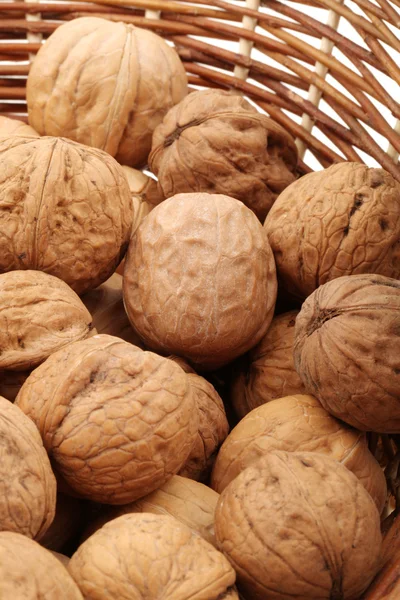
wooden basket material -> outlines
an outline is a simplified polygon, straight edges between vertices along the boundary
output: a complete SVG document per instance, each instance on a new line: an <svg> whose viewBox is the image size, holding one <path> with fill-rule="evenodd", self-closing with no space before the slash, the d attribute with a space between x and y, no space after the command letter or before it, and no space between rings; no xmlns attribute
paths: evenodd
<svg viewBox="0 0 400 600"><path fill-rule="evenodd" d="M344 160L356 161L380 165L400 181L400 0L229 0L99 0L89 3L78 0L72 2L0 0L0 113L26 119L25 85L30 63L44 40L63 22L82 16L98 16L115 21L122 21L152 30L173 43L185 65L192 88L216 87L240 91L295 136L301 159L300 167L303 173Z"/></svg>

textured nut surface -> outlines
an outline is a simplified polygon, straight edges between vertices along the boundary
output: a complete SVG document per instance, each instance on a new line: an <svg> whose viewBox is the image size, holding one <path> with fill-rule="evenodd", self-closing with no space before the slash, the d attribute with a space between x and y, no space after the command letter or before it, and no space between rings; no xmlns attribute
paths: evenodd
<svg viewBox="0 0 400 600"><path fill-rule="evenodd" d="M9 117L0 116L0 137L7 137L15 135L32 136L39 137L39 134L30 126L22 121L15 119L7 118Z"/></svg>
<svg viewBox="0 0 400 600"><path fill-rule="evenodd" d="M81 545L71 559L68 568L81 590L85 598L96 600L115 598L140 600L142 598L162 598L166 600L216 600L222 597L235 584L235 573L227 559L210 544L189 528L170 516L142 513L123 515L106 524Z"/></svg>
<svg viewBox="0 0 400 600"><path fill-rule="evenodd" d="M25 271L12 271L0 275L0 369L24 370L33 368L42 362L51 354L69 343L83 339L90 334L92 323L92 317L76 293L63 281L51 275L38 271L27 270Z"/></svg>
<svg viewBox="0 0 400 600"><path fill-rule="evenodd" d="M37 429L28 417L17 407L0 396L0 531L13 531L33 538L40 539L49 527L54 517L56 501L56 481L52 471L48 457Z"/></svg>
<svg viewBox="0 0 400 600"><path fill-rule="evenodd" d="M142 348L143 343L133 329L124 308L122 286L122 276L115 272L108 280L95 289L88 292L82 296L82 301L91 314L93 321L93 326L96 330L98 334L106 334L118 337L130 343Z"/></svg>
<svg viewBox="0 0 400 600"><path fill-rule="evenodd" d="M241 96L215 89L198 91L190 94L169 112L154 132L150 164L153 172L158 176L159 188L166 199L178 193L199 192L209 192L227 195L241 200L263 221L279 193L295 179L294 173L297 163L297 151L292 137L278 124L258 111Z"/></svg>
<svg viewBox="0 0 400 600"><path fill-rule="evenodd" d="M245 596L254 600L286 600L293 597L299 600L356 600L378 571L381 542L379 514L373 501L354 475L338 462L329 457L315 453L298 453L272 452L244 471L224 490L217 505L215 527L218 546L228 557L237 572L238 583L242 586Z"/></svg>
<svg viewBox="0 0 400 600"><path fill-rule="evenodd" d="M234 369L231 387L231 400L237 414L241 418L253 409L272 400L295 394L303 394L304 386L294 366L293 359L293 352L295 321L298 311L294 310L274 317L268 330L260 342L246 355L239 359Z"/></svg>
<svg viewBox="0 0 400 600"><path fill-rule="evenodd" d="M253 213L240 202L224 195L198 194L179 194L155 207L142 223L130 243L125 266L123 287L125 306L132 325L147 345L160 352L182 356L204 368L215 368L229 362L256 344L266 331L272 318L277 289L274 260L263 228Z"/></svg>
<svg viewBox="0 0 400 600"><path fill-rule="evenodd" d="M304 303L296 320L294 352L295 366L309 393L313 394L330 413L359 429L380 432L400 432L400 281L378 275L369 274L340 277L319 287Z"/></svg>
<svg viewBox="0 0 400 600"><path fill-rule="evenodd" d="M64 136L88 145L105 150L121 163L133 166L145 163L151 148L151 140L154 129L162 120L167 111L187 94L187 78L185 70L175 50L156 34L121 22L117 23L94 17L83 17L64 24L53 33L39 51L31 67L27 83L27 96L29 123L42 135Z"/></svg>
<svg viewBox="0 0 400 600"><path fill-rule="evenodd" d="M113 519L124 514L137 513L148 513L166 515L173 517L196 532L208 542L215 545L214 526L214 515L219 496L219 494L204 484L175 474L162 486L150 494L132 503L117 507L105 507L98 519L94 520L86 529L83 536L85 540L106 523Z"/></svg>
<svg viewBox="0 0 400 600"><path fill-rule="evenodd" d="M388 173L382 169L370 168L365 165L348 162L334 165L327 169L306 175L291 185L279 196L266 220L265 225L277 265L278 277L283 287L300 298L306 298L320 285L340 276L365 273L375 273L394 278L400 278L400 246L397 242L400 235L400 184Z"/></svg>
<svg viewBox="0 0 400 600"><path fill-rule="evenodd" d="M84 505L82 501L71 496L58 492L57 495L56 510L54 519L50 526L40 541L41 545L52 551L61 551L68 542L77 535L83 524L84 518Z"/></svg>
<svg viewBox="0 0 400 600"><path fill-rule="evenodd" d="M60 278L71 286L79 294L100 284L112 274L124 255L129 240L132 218L132 204L128 185L119 164L104 152L61 138L26 138L18 137L0 138L0 159L2 166L0 174L0 272L27 269L45 271Z"/></svg>
<svg viewBox="0 0 400 600"><path fill-rule="evenodd" d="M196 407L186 374L174 362L138 348L113 336L97 335L83 341L74 343L55 353L33 372L20 390L16 403L37 425L47 450L64 479L79 494L94 501L112 504L125 504L149 493L161 485L181 468L193 445L198 428Z"/></svg>
<svg viewBox="0 0 400 600"><path fill-rule="evenodd" d="M0 532L0 595L2 599L23 600L77 600L84 600L78 587L59 559L53 556L51 552L45 549L37 543L20 534L8 532Z"/></svg>
<svg viewBox="0 0 400 600"><path fill-rule="evenodd" d="M238 423L226 439L218 454L212 476L212 487L219 493L241 472L256 461L260 457L274 450L281 450L289 452L306 451L326 454L344 465L355 474L373 498L379 511L383 509L387 497L386 481L383 471L367 446L365 434L349 427L331 416L312 395L294 395L275 400L252 411Z"/></svg>
<svg viewBox="0 0 400 600"><path fill-rule="evenodd" d="M61 562L61 564L65 566L66 567L68 566L70 558L58 552L50 550L51 554Z"/></svg>

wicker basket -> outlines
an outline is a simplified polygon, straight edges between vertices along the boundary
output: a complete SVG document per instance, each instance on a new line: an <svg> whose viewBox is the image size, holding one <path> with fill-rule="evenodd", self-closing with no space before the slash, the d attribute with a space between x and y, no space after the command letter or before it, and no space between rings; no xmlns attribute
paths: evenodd
<svg viewBox="0 0 400 600"><path fill-rule="evenodd" d="M99 0L89 3L75 0L71 2L0 0L0 113L26 119L25 86L29 65L43 40L63 22L81 16L94 15L116 21L124 21L152 30L174 43L185 64L192 88L217 87L236 90L244 94L294 135L300 154L300 171L305 172L327 166L334 162L349 160L381 165L400 181L400 0L259 0L135 0Z"/></svg>

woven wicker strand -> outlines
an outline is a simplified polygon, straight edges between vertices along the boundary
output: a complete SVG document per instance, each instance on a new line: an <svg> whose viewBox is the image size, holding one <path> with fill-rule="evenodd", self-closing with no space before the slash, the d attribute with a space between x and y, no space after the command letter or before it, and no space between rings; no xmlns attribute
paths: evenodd
<svg viewBox="0 0 400 600"><path fill-rule="evenodd" d="M245 95L288 130L296 139L300 155L300 172L346 160L354 160L371 164L378 163L400 181L400 0L317 0L297 0L295 5L284 0L112 0L59 2L31 0L3 0L0 4L0 112L26 120L25 88L29 65L44 40L63 22L82 16L97 16L115 21L122 21L152 30L174 44L186 67L191 88L217 87Z"/></svg>

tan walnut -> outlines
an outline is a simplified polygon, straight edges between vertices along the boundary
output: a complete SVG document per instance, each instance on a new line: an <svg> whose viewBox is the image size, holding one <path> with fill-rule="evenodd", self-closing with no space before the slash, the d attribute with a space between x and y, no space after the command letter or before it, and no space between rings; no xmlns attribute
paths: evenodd
<svg viewBox="0 0 400 600"><path fill-rule="evenodd" d="M62 138L48 137L39 138L14 136L10 138L0 138L0 159L2 166L0 174L0 272L31 269L47 272L65 281L79 294L98 286L112 274L125 254L129 239L132 220L132 203L128 185L120 165L106 153Z"/></svg>
<svg viewBox="0 0 400 600"><path fill-rule="evenodd" d="M205 369L213 369L229 362L255 345L267 330L272 319L277 290L275 265L265 231L253 213L239 201L223 195L203 194L180 194L166 200L152 210L132 237L127 256L123 282L124 300L128 316L134 328L147 346L161 353L178 355Z"/></svg>
<svg viewBox="0 0 400 600"><path fill-rule="evenodd" d="M42 436L46 448L56 468L69 486L82 497L108 504L125 504L146 495L159 487L181 468L190 452L198 431L197 410L187 376L176 363L111 336L97 335L80 342L76 342L53 354L29 376L18 395L16 403L36 424Z"/></svg>
<svg viewBox="0 0 400 600"><path fill-rule="evenodd" d="M341 276L321 286L306 299L296 320L295 332L294 359L295 366L308 392L318 398L325 409L338 418L361 430L388 433L400 433L400 281L375 274Z"/></svg>
<svg viewBox="0 0 400 600"><path fill-rule="evenodd" d="M315 453L301 452L297 453L271 452L243 471L221 494L216 511L215 528L218 547L224 552L237 572L238 585L248 600L285 600L294 597L298 600L356 600L374 577L380 565L381 536L379 515L374 502L355 476L342 465L330 457Z"/></svg>
<svg viewBox="0 0 400 600"><path fill-rule="evenodd" d="M0 137L6 137L18 135L39 137L39 134L31 127L27 124L22 121L15 119L9 118L4 116L0 116Z"/></svg>
<svg viewBox="0 0 400 600"><path fill-rule="evenodd" d="M294 180L297 163L297 151L292 137L276 122L259 112L242 96L219 90L212 89L193 92L168 112L162 124L157 127L153 136L152 150L149 160L151 168L158 178L160 192L167 198L179 193L204 192L228 195L242 201L263 221L278 195Z"/></svg>
<svg viewBox="0 0 400 600"><path fill-rule="evenodd" d="M149 31L120 22L115 22L95 17L82 17L63 24L47 40L38 53L31 67L27 83L27 98L29 122L40 134L67 137L84 144L104 150L123 164L134 166L145 164L151 148L152 133L169 109L181 100L187 93L187 78L185 70L176 52L159 36Z"/></svg>

